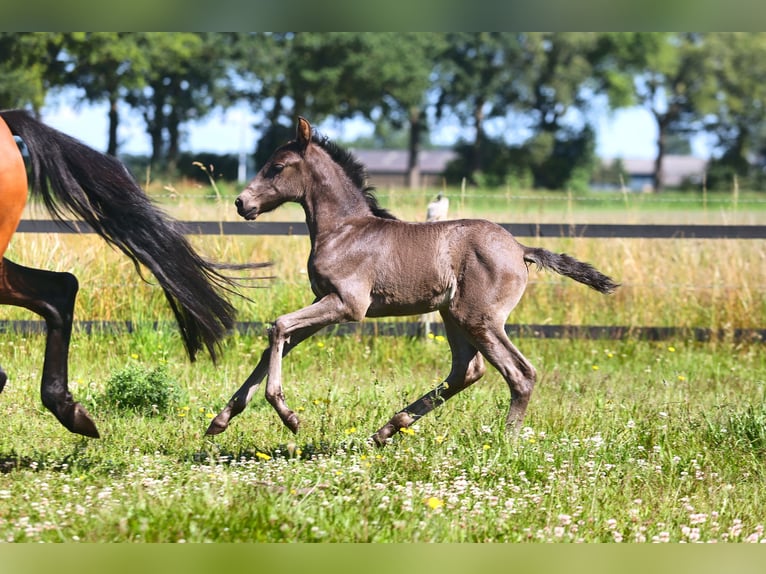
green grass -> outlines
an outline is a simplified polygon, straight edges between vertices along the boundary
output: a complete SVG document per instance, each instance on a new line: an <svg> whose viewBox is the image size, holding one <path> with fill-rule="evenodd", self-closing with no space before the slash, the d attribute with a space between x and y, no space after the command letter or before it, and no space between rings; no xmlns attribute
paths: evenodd
<svg viewBox="0 0 766 574"><path fill-rule="evenodd" d="M541 373L523 430L517 440L505 435L503 423L509 399L507 387L493 369L483 380L418 422L412 435L400 435L385 449L370 448L365 439L397 410L433 386L449 368L446 341L356 337L314 337L284 360L285 395L304 423L297 437L285 429L260 392L224 434L210 439L203 434L211 418L246 377L266 342L262 335L232 336L218 368L205 359L192 366L184 361L177 335L147 331L133 336L75 335L71 372L73 394L90 409L104 438L95 441L69 435L40 404L37 393L43 337L31 337L2 345L2 355L11 379L0 401L7 430L0 439L0 540L29 541L443 541L743 541L763 538L762 493L766 431L761 347L756 345L674 343L522 340L517 343ZM187 401L164 415L144 416L104 407L101 399L109 376L132 364L152 366L164 360L171 377L184 382Z"/></svg>

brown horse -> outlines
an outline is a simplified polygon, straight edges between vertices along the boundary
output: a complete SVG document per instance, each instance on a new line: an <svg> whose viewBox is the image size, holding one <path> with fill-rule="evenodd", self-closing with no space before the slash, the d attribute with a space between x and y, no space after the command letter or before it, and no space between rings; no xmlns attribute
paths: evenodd
<svg viewBox="0 0 766 574"><path fill-rule="evenodd" d="M553 270L604 293L611 293L618 285L586 263L539 248L526 247L500 226L485 220L460 220L418 223L402 222L380 207L367 184L364 168L349 154L326 140L312 135L310 122L299 118L296 139L279 148L234 202L240 215L249 221L291 200L304 208L311 241L308 272L316 300L309 306L277 318L269 332L270 344L247 380L208 427L207 434L224 432L232 418L243 410L267 374L266 397L288 428L297 433L299 418L286 406L281 383L281 358L302 341L325 326L372 317L419 314L439 310L452 353L452 370L442 384L393 416L372 438L377 445L384 445L389 438L482 377L485 371L483 356L501 373L510 388L511 402L505 425L512 430L520 427L536 380L536 370L505 335L505 321L520 299L527 283L529 263Z"/></svg>
<svg viewBox="0 0 766 574"><path fill-rule="evenodd" d="M68 354L78 282L73 274L28 268L14 263L3 257L18 224L27 199L28 185L25 164L14 135L23 141L29 156L32 178L32 194L39 195L53 216L62 220L66 211L85 220L97 234L126 254L136 266L143 265L153 273L163 290L178 323L186 349L191 360L204 345L215 360L217 346L234 322L235 310L224 295L234 286L233 280L220 273L220 268L237 266L217 265L202 259L184 237L181 225L154 206L118 159L100 153L72 138L37 121L23 110L0 111L0 281L0 304L24 307L45 318L47 330L41 388L42 402L69 431L92 437L100 436L84 406L74 401L68 389ZM7 382L7 374L0 367L0 392Z"/></svg>

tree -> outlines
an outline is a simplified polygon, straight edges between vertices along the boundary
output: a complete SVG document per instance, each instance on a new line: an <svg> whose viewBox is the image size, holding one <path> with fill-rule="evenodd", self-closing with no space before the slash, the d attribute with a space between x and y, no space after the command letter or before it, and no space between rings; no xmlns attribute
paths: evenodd
<svg viewBox="0 0 766 574"><path fill-rule="evenodd" d="M254 151L255 168L262 166L277 146L294 136L294 119L287 116L287 98L291 91L286 72L290 58L290 49L293 33L239 33L232 36L232 73L241 79L241 89L235 90L232 95L235 99L247 101L253 108L264 112L266 120L261 128L261 136Z"/></svg>
<svg viewBox="0 0 766 574"><path fill-rule="evenodd" d="M443 71L441 103L447 103L460 118L468 119L467 110L473 115L476 137L471 147L461 146L460 153L468 155L462 161L468 177L474 178L477 169L491 166L502 171L481 176L484 182L502 182L515 173L533 173L535 186L558 188L571 186L574 181L586 181L594 162L594 134L586 119L586 112L594 94L605 89L606 83L594 74L602 54L598 35L591 33L508 33L488 35L478 34L448 34L447 58L439 69ZM507 124L515 127L504 132L518 134L525 130L531 134L521 144L505 139L511 150L508 161L499 164L481 151L492 149L497 153L497 142L487 142L481 126L484 119L491 116L504 116Z"/></svg>
<svg viewBox="0 0 766 574"><path fill-rule="evenodd" d="M717 185L728 186L735 175L747 181L749 186L756 187L763 183L758 180L766 161L766 134L764 127L766 116L766 36L761 33L710 33L705 36L704 50L716 83L714 114L707 124L707 129L717 137L719 147L722 151L721 157L714 161L708 182L713 188Z"/></svg>
<svg viewBox="0 0 766 574"><path fill-rule="evenodd" d="M147 52L143 50L137 35L133 33L99 32L66 34L66 50L70 59L66 76L69 83L83 90L82 100L91 103L108 102L108 119L109 131L107 153L116 156L119 144L117 137L119 122L119 113L118 104L130 90L139 91L146 85L146 79L151 68Z"/></svg>
<svg viewBox="0 0 766 574"><path fill-rule="evenodd" d="M418 166L418 159L423 137L427 133L426 112L429 91L432 86L432 76L436 60L443 51L444 35L435 33L387 33L376 35L376 44L370 70L378 70L373 76L373 89L379 85L381 89L382 99L379 106L380 114L396 127L407 125L409 129L407 180L409 187L414 188L419 184L420 176Z"/></svg>
<svg viewBox="0 0 766 574"><path fill-rule="evenodd" d="M248 36L251 54L265 54L271 68L256 64L262 73L258 77L258 104L267 107L268 126L265 136L258 144L256 164L262 162L265 148L269 154L284 135L291 134L296 114L309 117L315 126L330 117L342 119L360 116L375 122L388 121L394 128L409 127L409 155L408 180L412 186L418 181L417 158L425 126L427 95L435 60L441 50L441 35L429 33L322 33L304 32L285 34L264 34Z"/></svg>
<svg viewBox="0 0 766 574"><path fill-rule="evenodd" d="M628 39L630 45L625 48L623 65L634 74L633 90L636 101L650 112L658 127L657 150L653 175L655 192L663 189L662 173L663 159L666 153L668 139L671 135L688 134L700 129L705 114L712 109L715 94L713 77L707 64L703 35L686 33L634 33Z"/></svg>
<svg viewBox="0 0 766 574"><path fill-rule="evenodd" d="M34 112L38 116L50 89L64 84L63 34L59 33L22 33L0 32L0 108L20 108L31 107Z"/></svg>
<svg viewBox="0 0 766 574"><path fill-rule="evenodd" d="M331 115L338 118L347 118L360 115L376 122L386 121L396 128L407 126L409 130L407 180L409 186L413 187L419 184L418 157L423 136L427 129L425 123L428 91L435 60L441 51L442 34L425 33L303 33L296 35L291 50L289 74L296 105L301 109L310 110L320 118Z"/></svg>
<svg viewBox="0 0 766 574"><path fill-rule="evenodd" d="M142 113L152 145L151 162L173 172L178 158L183 124L204 117L216 106L224 107L230 103L229 79L230 36L220 33L137 33L137 44L144 53L148 63L145 80L145 87L135 87L126 93L126 101Z"/></svg>
<svg viewBox="0 0 766 574"><path fill-rule="evenodd" d="M483 146L486 139L484 124L486 119L505 115L508 108L516 102L514 85L521 69L521 50L518 34L497 32L457 32L447 34L445 40L446 46L437 68L438 83L437 120L449 110L464 122L472 124L474 129L473 141L467 152L467 175L470 180L474 180L474 174L481 171L484 163Z"/></svg>
<svg viewBox="0 0 766 574"><path fill-rule="evenodd" d="M529 33L520 35L522 50L521 78L516 84L518 92L516 98L522 111L531 114L533 131L555 133L561 128L563 119L571 109L586 109L598 85L594 81L594 71L593 58L598 46L598 35L594 33ZM590 90L585 89L590 81Z"/></svg>

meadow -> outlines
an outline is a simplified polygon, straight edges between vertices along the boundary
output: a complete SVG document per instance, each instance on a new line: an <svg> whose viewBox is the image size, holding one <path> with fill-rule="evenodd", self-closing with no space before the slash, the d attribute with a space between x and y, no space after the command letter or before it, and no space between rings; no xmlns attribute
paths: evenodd
<svg viewBox="0 0 766 574"><path fill-rule="evenodd" d="M134 333L74 331L69 388L94 416L103 438L94 441L69 434L39 402L43 336L3 333L0 356L10 379L0 399L5 431L0 438L0 541L239 542L760 542L766 540L763 496L766 413L762 341L735 341L726 334L737 328L766 327L766 254L762 241L521 239L589 261L624 284L614 296L605 297L563 278L533 270L530 286L509 323L704 327L722 330L723 336L702 344L684 336L671 341L518 339L517 345L540 373L522 432L513 438L503 428L510 395L495 370L379 450L365 440L395 412L434 386L449 372L449 350L443 337L417 338L319 334L294 350L284 362L285 398L302 418L301 433L292 436L260 394L221 436L204 437L208 423L250 372L267 343L263 332L232 333L216 366L205 356L189 365L160 292L136 276L130 263L93 236L18 234L7 256L23 264L76 272L82 284L75 313L78 320L130 320L138 326ZM595 193L585 195L463 191L449 190L453 217L480 216L503 222L620 222L765 224L766 205L758 195L641 194ZM312 300L305 274L307 237L192 237L203 253L227 261L273 261L273 279L262 279L236 303L243 321L269 321ZM123 370L160 368L177 390L168 409L128 410L106 392L107 381ZM180 219L234 220L233 190L157 185L149 190L163 207ZM380 190L381 201L404 219L421 220L434 190L414 193ZM27 311L2 307L3 319L33 319ZM287 207L270 218L300 220L298 211Z"/></svg>

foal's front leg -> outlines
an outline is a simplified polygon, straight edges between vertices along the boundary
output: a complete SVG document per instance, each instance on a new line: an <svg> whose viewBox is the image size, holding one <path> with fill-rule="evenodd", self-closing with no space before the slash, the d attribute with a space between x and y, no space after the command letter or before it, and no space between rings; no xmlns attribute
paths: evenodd
<svg viewBox="0 0 766 574"><path fill-rule="evenodd" d="M229 424L231 419L239 414L244 410L262 381L268 373L272 347L270 345L262 354L258 363L244 383L231 398L224 408L211 422L206 432L207 435L215 435L225 431ZM285 344L282 354L284 358L291 349L320 329L320 327L315 327L296 332L292 336L289 342Z"/></svg>
<svg viewBox="0 0 766 574"><path fill-rule="evenodd" d="M291 336L309 329L318 330L326 326L346 321L361 319L365 315L351 312L341 299L338 294L333 293L326 296L307 307L280 317L275 322L270 332L271 351L269 359L269 369L265 395L267 400L277 412L285 425L296 434L299 426L299 421L297 415L287 407L283 393L281 375L282 352L285 344L289 343Z"/></svg>

